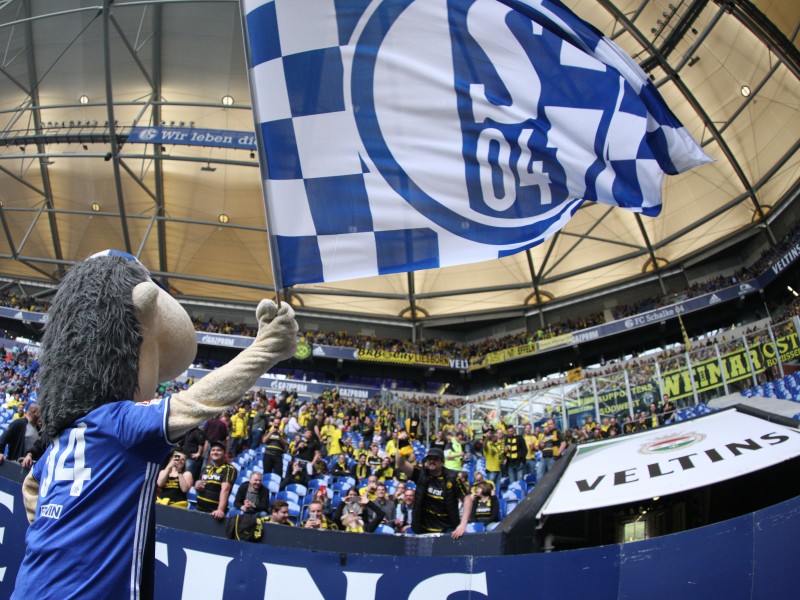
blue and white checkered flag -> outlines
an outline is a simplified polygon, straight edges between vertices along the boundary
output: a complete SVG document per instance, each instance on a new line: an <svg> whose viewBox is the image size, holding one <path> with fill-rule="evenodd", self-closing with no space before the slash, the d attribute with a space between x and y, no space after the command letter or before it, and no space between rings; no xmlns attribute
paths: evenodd
<svg viewBox="0 0 800 600"><path fill-rule="evenodd" d="M254 106L273 254L277 254L276 287L346 279L476 262L505 256L536 245L563 227L585 199L621 207L653 216L660 212L662 178L710 161L665 104L643 71L613 43L554 0L242 0Z"/></svg>

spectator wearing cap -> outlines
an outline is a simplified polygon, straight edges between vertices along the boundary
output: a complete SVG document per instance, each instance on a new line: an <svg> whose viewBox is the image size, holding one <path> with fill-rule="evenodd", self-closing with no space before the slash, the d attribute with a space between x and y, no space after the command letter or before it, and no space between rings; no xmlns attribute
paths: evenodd
<svg viewBox="0 0 800 600"><path fill-rule="evenodd" d="M444 468L444 452L439 448L430 448L424 460L424 467L415 466L407 460L402 448L409 445L407 431L400 432L398 443L400 448L396 456L396 465L398 470L404 472L416 485L417 492L412 521L412 527L415 533L450 533L453 539L459 539L465 532L472 508L472 496L458 477L458 473ZM459 517L459 502L463 502L463 512Z"/></svg>
<svg viewBox="0 0 800 600"><path fill-rule="evenodd" d="M195 485L197 492L197 503L196 507L198 511L209 513L217 520L224 519L227 511L230 492L238 474L237 470L226 462L226 450L225 443L221 441L216 441L210 444L209 461L200 479Z"/></svg>

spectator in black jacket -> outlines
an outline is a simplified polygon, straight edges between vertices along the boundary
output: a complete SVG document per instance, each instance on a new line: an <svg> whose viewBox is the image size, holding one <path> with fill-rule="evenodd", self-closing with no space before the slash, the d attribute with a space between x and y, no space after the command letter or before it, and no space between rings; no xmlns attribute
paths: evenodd
<svg viewBox="0 0 800 600"><path fill-rule="evenodd" d="M291 460L288 466L286 476L281 480L280 489L283 490L290 484L299 484L307 487L309 482L309 477L307 472L299 460Z"/></svg>
<svg viewBox="0 0 800 600"><path fill-rule="evenodd" d="M16 419L0 437L0 464L6 457L10 460L20 460L23 467L30 467L37 456L33 456L34 447L39 437L39 431L41 424L41 417L39 408L36 403L31 403L27 410L24 418ZM8 452L2 453L8 444Z"/></svg>
<svg viewBox="0 0 800 600"><path fill-rule="evenodd" d="M269 490L263 486L263 475L259 472L253 472L250 477L249 481L242 484L239 488L236 495L234 503L234 507L240 510L244 513L254 515L258 517L265 517L268 515L269 503Z"/></svg>

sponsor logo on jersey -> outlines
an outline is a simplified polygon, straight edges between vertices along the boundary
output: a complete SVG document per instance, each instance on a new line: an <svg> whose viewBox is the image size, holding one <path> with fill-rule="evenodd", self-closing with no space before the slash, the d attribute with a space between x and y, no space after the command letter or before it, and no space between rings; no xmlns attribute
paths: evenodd
<svg viewBox="0 0 800 600"><path fill-rule="evenodd" d="M137 406L147 406L151 405L155 406L159 405L162 401L164 399L158 398L153 398L155 399L151 399L139 402L136 403Z"/></svg>
<svg viewBox="0 0 800 600"><path fill-rule="evenodd" d="M40 516L47 518L58 520L60 518L63 506L58 504L48 504L42 506L40 510Z"/></svg>

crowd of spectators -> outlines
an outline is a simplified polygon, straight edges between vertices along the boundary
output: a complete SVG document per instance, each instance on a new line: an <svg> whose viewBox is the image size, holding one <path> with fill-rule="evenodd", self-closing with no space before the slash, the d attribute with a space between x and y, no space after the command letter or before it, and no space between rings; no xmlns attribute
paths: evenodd
<svg viewBox="0 0 800 600"><path fill-rule="evenodd" d="M582 426L561 428L555 423L563 423L558 413L540 423L524 423L521 430L511 423L486 418L479 431L464 421L454 422L452 408L489 398L450 398L443 404L441 427L429 436L414 416L404 421L377 397L369 402L344 399L332 388L314 400L284 392L276 395L260 390L251 391L237 406L189 432L163 466L158 478L158 502L187 508L190 496L197 509L221 520L232 510L255 515L277 524L368 533L374 531L408 533L414 526L414 515L421 519L415 492L421 481L428 486L433 479L451 472L460 492L450 510L457 513L452 522L437 524L443 534L462 535L468 523L491 524L503 517L513 489L525 491L548 472L570 446L654 428L674 422L676 408L665 395L659 406L654 402L619 420L616 415L603 416L599 424L589 415ZM0 373L0 385L5 407L38 428L35 411L37 359L16 346L7 352ZM647 380L653 374L652 356L631 362L605 365L602 372L609 376L624 369ZM259 459L258 469L237 470L235 460L254 449ZM163 398L192 384L192 380L163 384L156 395ZM405 398L408 414L425 406L429 399L412 395ZM710 352L712 342L726 342L727 333L694 345L693 352ZM671 360L682 361L685 347L657 358L668 369ZM303 489L302 497L296 494L300 512L278 494ZM277 475L278 491L271 494L265 479ZM401 446L409 447L412 440L415 453L401 455ZM25 458L31 452L17 453L15 459ZM435 475L439 456L443 468ZM516 389L532 388L540 384L527 384ZM0 447L9 442L5 431Z"/></svg>
<svg viewBox="0 0 800 600"><path fill-rule="evenodd" d="M521 427L486 417L480 429L448 417L430 437L423 435L419 420L412 416L400 422L396 414L376 401L365 403L341 398L334 387L315 399L302 400L292 393L250 392L237 406L206 423L189 449L180 446L159 476L161 502L184 507L193 475L187 475L180 462L199 444L201 454L207 454L207 464L194 479L198 510L223 520L231 509L285 525L363 533L408 533L414 526L413 518L424 519L415 490L430 485L436 475L445 483L442 490L456 489L449 509L452 519L435 523L432 530L458 537L468 530L468 523L478 523L482 530L497 523L508 511L506 507L516 502L559 461L571 444L580 444L655 428L674 422L676 408L667 396L619 422L615 416L606 416L598 423L589 415L581 427L558 428L558 413L537 424L526 423ZM253 454L261 460L256 465L236 458ZM271 494L263 482L268 476L275 481ZM166 485L168 473L178 484ZM447 477L452 478L452 486L446 486ZM231 464L241 465L240 473Z"/></svg>

